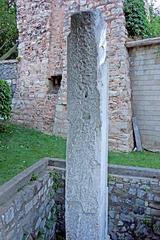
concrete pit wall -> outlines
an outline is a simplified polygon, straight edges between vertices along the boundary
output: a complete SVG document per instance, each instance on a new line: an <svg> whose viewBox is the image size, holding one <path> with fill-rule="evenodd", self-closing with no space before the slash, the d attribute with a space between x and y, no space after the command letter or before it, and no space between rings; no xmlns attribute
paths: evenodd
<svg viewBox="0 0 160 240"><path fill-rule="evenodd" d="M42 239L47 240L54 239L57 233L60 232L64 234L64 230L61 226L61 219L65 220L61 216L60 211L64 213L64 209L62 208L61 199L63 199L64 204L64 197L63 174L63 169L56 172L53 165L56 164L56 161L52 161L48 162L48 158L37 163L20 174L15 177L11 180L0 187L0 240L13 240ZM63 163L60 162L59 166L63 166ZM60 210L58 214L56 213Z"/></svg>
<svg viewBox="0 0 160 240"><path fill-rule="evenodd" d="M59 236L65 237L65 222L64 215L65 207L64 188L65 162L56 160L47 160L37 163L27 170L0 187L0 238L6 240L6 235L8 240L18 240L27 233L30 234L41 232L47 234L56 232ZM111 237L111 240L117 240L121 239L126 240L152 240L150 239L159 240L160 238L160 170L129 167L115 166L109 166L109 233ZM60 172L60 185L50 179L48 172L51 172L56 169ZM48 221L51 216L51 209L56 209L57 209L54 221ZM39 178L31 182L31 176L33 180L33 174ZM48 230L45 226L50 226L53 231ZM51 186L56 187L56 195Z"/></svg>
<svg viewBox="0 0 160 240"><path fill-rule="evenodd" d="M156 240L160 239L160 178L160 170L138 168L128 167L114 166L110 166L109 173L110 171L109 180L109 233L112 240L117 240L121 239L126 240L143 240L141 239L149 240L153 239Z"/></svg>

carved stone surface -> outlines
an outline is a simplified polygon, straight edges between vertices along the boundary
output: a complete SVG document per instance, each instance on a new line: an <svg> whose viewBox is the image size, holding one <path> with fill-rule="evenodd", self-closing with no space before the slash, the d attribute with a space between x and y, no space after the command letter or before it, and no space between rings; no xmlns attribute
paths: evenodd
<svg viewBox="0 0 160 240"><path fill-rule="evenodd" d="M107 91L108 85L107 80L106 47L106 26L103 19L98 11L87 11L73 15L71 19L71 33L68 39L68 112L69 128L67 152L66 185L66 235L67 239L76 240L104 240L106 235L106 225L107 227L106 216L107 182L106 178L107 154L108 143L107 139L108 125L107 121L108 117L107 109L108 103Z"/></svg>

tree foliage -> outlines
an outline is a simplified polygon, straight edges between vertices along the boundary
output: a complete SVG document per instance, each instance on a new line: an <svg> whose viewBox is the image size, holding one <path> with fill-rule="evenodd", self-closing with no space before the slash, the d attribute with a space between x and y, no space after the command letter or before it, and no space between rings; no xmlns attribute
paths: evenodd
<svg viewBox="0 0 160 240"><path fill-rule="evenodd" d="M151 2L149 12L150 10L150 20L148 26L149 31L150 35L148 36L152 37L155 37L160 36L160 9L156 8L155 7L155 0L152 0Z"/></svg>
<svg viewBox="0 0 160 240"><path fill-rule="evenodd" d="M154 5L155 1L155 0L152 1L149 7L149 11L148 12L145 6L144 0L125 0L124 5L124 9L126 21L126 26L128 31L129 37L135 38L140 38L155 37L160 36L160 17L158 9L155 9Z"/></svg>
<svg viewBox="0 0 160 240"><path fill-rule="evenodd" d="M126 26L130 37L146 37L148 34L148 24L147 15L145 9L145 5L143 0L125 0L124 5L124 9L126 21Z"/></svg>
<svg viewBox="0 0 160 240"><path fill-rule="evenodd" d="M160 16L153 16L151 19L150 23L149 23L148 28L150 35L149 33L149 37L156 37L160 36Z"/></svg>
<svg viewBox="0 0 160 240"><path fill-rule="evenodd" d="M16 42L18 38L18 34L16 20L16 6L15 1L1 0L0 1L0 59L4 54L8 53L16 44ZM12 52L10 52L11 53L5 56L8 56L10 58L15 58L17 55L17 49Z"/></svg>

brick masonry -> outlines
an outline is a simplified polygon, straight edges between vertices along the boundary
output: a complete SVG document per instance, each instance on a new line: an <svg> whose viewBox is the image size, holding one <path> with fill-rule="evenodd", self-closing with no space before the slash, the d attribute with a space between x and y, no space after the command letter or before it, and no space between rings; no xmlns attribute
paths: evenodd
<svg viewBox="0 0 160 240"><path fill-rule="evenodd" d="M127 34L125 26L125 19L123 11L123 0L95 0L70 0L66 1L58 0L51 1L45 0L31 1L17 0L17 14L19 34L19 55L22 59L18 65L18 71L17 90L13 100L13 121L23 123L48 133L66 136L68 128L67 117L67 75L66 71L67 59L67 37L70 31L70 16L75 12L90 9L98 9L102 12L106 22L107 28L107 34L108 46L107 53L109 65L109 105L110 121L109 144L110 149L115 150L128 151L132 150L133 146L132 125L131 120L132 116L131 105L131 97L129 73L128 53L125 44L127 38ZM54 90L58 88L55 78L62 76L62 80L60 85L59 92Z"/></svg>

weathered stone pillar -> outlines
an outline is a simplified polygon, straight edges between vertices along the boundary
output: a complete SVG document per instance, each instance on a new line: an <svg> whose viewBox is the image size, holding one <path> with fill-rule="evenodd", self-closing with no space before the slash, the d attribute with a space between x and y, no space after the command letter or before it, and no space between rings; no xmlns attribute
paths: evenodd
<svg viewBox="0 0 160 240"><path fill-rule="evenodd" d="M66 185L66 240L103 240L107 238L107 189L107 145L108 115L107 111L108 101L107 84L106 47L106 26L99 12L88 11L75 14L71 19L71 33L68 39L68 112L69 128L67 150Z"/></svg>

